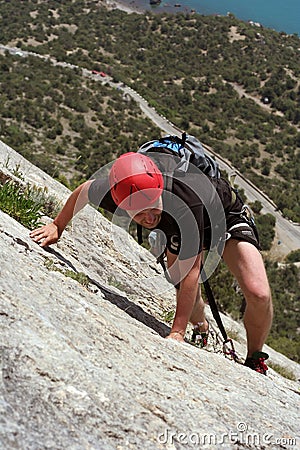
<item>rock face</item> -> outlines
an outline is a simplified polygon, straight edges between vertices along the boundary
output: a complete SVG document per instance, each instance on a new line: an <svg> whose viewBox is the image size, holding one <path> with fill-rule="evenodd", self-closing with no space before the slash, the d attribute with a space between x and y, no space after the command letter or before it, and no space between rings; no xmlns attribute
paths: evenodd
<svg viewBox="0 0 300 450"><path fill-rule="evenodd" d="M75 219L58 244L45 251L31 241L25 228L0 211L0 245L1 255L0 278L1 362L1 449L113 449L260 448L300 448L298 383L283 378L271 369L265 377L227 359L222 354L201 350L190 345L162 339L169 331L162 319L164 311L174 305L174 294L162 276L157 273L157 267L151 255L90 207L86 207ZM64 201L68 193L66 189L4 145L0 144L2 172L10 173L17 163L26 181L42 186L47 185L50 193ZM286 367L299 378L299 365L266 347L273 363ZM224 316L225 325L240 335L236 347L241 356L245 354L245 338L242 326Z"/></svg>

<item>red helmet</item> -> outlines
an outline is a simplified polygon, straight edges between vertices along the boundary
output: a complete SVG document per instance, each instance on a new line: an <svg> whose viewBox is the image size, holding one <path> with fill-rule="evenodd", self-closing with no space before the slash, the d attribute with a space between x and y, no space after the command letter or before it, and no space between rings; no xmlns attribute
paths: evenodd
<svg viewBox="0 0 300 450"><path fill-rule="evenodd" d="M114 163L111 168L109 175L109 179L111 190L111 194L114 201L120 208L127 210L138 210L149 207L159 198L163 190L163 178L162 174L155 163L149 157L138 153L130 152L120 156Z"/></svg>

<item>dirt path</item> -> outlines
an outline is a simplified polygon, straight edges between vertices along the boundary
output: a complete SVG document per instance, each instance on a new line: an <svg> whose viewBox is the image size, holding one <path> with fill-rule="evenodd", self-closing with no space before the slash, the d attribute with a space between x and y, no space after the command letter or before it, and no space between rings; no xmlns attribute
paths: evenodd
<svg viewBox="0 0 300 450"><path fill-rule="evenodd" d="M256 97L249 94L239 85L236 83L230 83L232 82L228 83L234 88L239 95L240 98L244 97L248 98L252 100L258 105L269 112L279 116L283 117L284 115L281 111L275 110L269 105L263 102Z"/></svg>

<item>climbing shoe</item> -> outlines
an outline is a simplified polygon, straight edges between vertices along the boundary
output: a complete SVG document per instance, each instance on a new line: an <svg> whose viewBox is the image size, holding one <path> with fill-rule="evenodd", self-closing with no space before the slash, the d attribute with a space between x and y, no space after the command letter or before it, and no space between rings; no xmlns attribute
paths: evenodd
<svg viewBox="0 0 300 450"><path fill-rule="evenodd" d="M205 332L201 331L200 332L200 328L203 324L204 323L200 323L196 324L193 328L193 331L191 339L191 343L196 346L203 348L207 346L208 339L209 333L209 323L207 322L208 323L208 327L206 331Z"/></svg>
<svg viewBox="0 0 300 450"><path fill-rule="evenodd" d="M259 373L266 375L268 368L265 362L269 357L269 355L268 354L263 352L258 351L253 353L252 357L247 357L244 363L244 365Z"/></svg>

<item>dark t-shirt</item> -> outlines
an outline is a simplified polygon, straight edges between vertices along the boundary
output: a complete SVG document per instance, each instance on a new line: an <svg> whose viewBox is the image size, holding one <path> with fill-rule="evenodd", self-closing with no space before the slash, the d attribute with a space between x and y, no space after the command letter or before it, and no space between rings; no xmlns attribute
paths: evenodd
<svg viewBox="0 0 300 450"><path fill-rule="evenodd" d="M232 194L230 184L225 179L210 179L206 175L199 173L187 173L183 176L173 175L171 183L165 182L165 187L162 195L163 205L163 210L160 221L156 228L161 230L166 234L167 247L170 252L179 255L179 259L187 259L196 255L201 252L203 248L209 248L224 240L226 229L226 218L232 202ZM91 185L88 193L90 202L112 213L125 214L119 210L111 197L108 178L104 177L94 181Z"/></svg>

